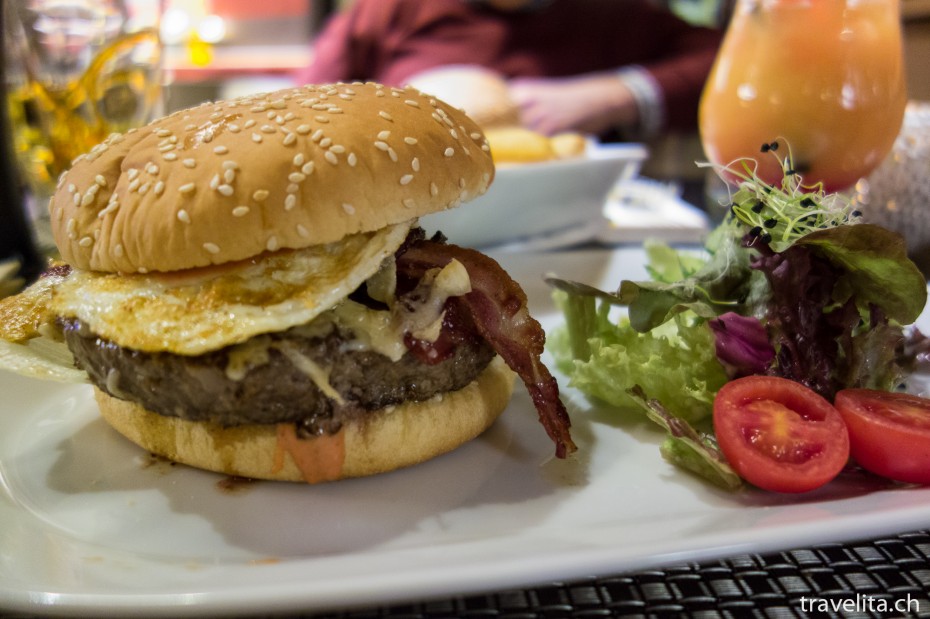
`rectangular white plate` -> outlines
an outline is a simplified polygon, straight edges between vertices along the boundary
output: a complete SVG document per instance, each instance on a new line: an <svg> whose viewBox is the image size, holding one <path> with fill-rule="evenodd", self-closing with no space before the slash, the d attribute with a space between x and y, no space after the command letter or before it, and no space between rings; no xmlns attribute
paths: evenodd
<svg viewBox="0 0 930 619"><path fill-rule="evenodd" d="M154 461L99 420L88 388L45 384L0 372L0 607L36 612L124 616L136 613L186 616L298 610L306 612L499 589L620 572L664 564L889 534L926 526L930 519L930 489L895 487L866 476L846 476L807 496L783 496L752 491L731 495L694 480L665 463L658 453L661 435L648 422L620 419L565 388L579 453L569 461L557 461L528 399L520 390L502 419L486 435L450 454L413 468L377 477L319 486L256 482L224 489L223 477ZM542 276L548 272L612 288L623 278L645 278L641 249L501 256L502 263L526 287L532 308L548 329L559 323Z"/></svg>

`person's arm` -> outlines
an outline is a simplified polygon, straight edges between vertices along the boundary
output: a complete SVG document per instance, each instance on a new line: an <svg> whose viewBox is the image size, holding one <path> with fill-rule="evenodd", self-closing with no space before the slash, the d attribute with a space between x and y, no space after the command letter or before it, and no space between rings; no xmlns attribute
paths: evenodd
<svg viewBox="0 0 930 619"><path fill-rule="evenodd" d="M666 129L696 129L697 109L704 82L715 58L721 35L719 31L690 25L672 14L641 2L621 5L626 18L624 31L614 33L622 43L615 48L617 60L623 63L617 69L564 78L514 79L511 88L512 95L521 108L523 122L531 128L548 134L571 130L600 135L614 129L633 139L647 139ZM615 14L609 23L620 23Z"/></svg>
<svg viewBox="0 0 930 619"><path fill-rule="evenodd" d="M613 130L620 130L626 135L645 138L657 134L665 126L663 93L650 73L641 67L631 66L617 71L593 73L569 78L546 79L540 78L511 80L510 95L520 109L522 123L529 128L549 135L567 131L574 131L592 134L603 134Z"/></svg>

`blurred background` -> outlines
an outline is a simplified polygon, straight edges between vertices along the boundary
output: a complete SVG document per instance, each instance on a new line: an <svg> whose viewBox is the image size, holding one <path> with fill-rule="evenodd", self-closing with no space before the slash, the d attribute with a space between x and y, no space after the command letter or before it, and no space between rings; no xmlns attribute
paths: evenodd
<svg viewBox="0 0 930 619"><path fill-rule="evenodd" d="M350 4L353 0L277 0L273 2L256 2L252 0L165 0L161 31L165 46L166 111L187 107L208 99L224 98L289 85L291 73L309 62L314 38L330 14ZM930 0L901 0L909 99L930 100ZM703 175L692 162L704 158L697 135L665 134L649 145L651 154L644 167L644 176L679 179ZM655 0L692 23L724 27L733 0Z"/></svg>

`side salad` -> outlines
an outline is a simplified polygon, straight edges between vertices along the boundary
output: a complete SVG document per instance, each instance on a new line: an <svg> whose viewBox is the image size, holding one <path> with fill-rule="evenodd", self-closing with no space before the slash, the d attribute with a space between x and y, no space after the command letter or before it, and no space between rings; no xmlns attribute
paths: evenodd
<svg viewBox="0 0 930 619"><path fill-rule="evenodd" d="M572 386L589 396L620 408L640 408L668 433L660 451L667 460L727 489L739 488L747 481L766 490L804 492L829 481L846 466L849 456L871 471L907 482L930 483L930 400L899 394L921 355L930 355L930 342L912 326L927 302L927 279L908 257L904 238L890 230L864 222L852 202L841 194L826 194L821 185L807 186L793 168L790 147L776 141L762 146L762 151L778 159L784 173L780 185L761 182L748 162L726 168L726 174L741 181L733 190L729 212L722 223L708 235L703 252L681 252L659 242L646 242L649 281L622 281L615 291L600 290L587 284L550 277L556 303L565 316L565 324L550 335L550 350ZM865 454L880 451L876 434L891 436L888 425L903 426L909 442L926 446L926 480L874 466ZM864 414L876 417L869 424L853 423Z"/></svg>

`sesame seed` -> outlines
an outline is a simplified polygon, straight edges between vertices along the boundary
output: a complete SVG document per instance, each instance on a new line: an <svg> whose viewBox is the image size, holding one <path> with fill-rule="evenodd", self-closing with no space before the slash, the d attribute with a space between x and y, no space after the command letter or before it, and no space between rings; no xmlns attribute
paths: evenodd
<svg viewBox="0 0 930 619"><path fill-rule="evenodd" d="M311 128L309 125L304 124L297 126L296 131L298 134L305 135L310 132Z"/></svg>
<svg viewBox="0 0 930 619"><path fill-rule="evenodd" d="M238 170L239 166L237 162L232 160L227 160L223 162L222 166L224 170Z"/></svg>
<svg viewBox="0 0 930 619"><path fill-rule="evenodd" d="M203 249L212 254L219 254L220 250L219 246L213 243L208 242L203 244Z"/></svg>
<svg viewBox="0 0 930 619"><path fill-rule="evenodd" d="M257 143L261 143L263 138L260 134L256 133L252 133L251 138L253 142Z"/></svg>
<svg viewBox="0 0 930 619"><path fill-rule="evenodd" d="M266 244L266 249L269 251L275 251L279 248L279 244L276 236L271 236L268 240Z"/></svg>
<svg viewBox="0 0 930 619"><path fill-rule="evenodd" d="M318 122L325 124L329 122L328 118L324 116L315 116L315 120Z"/></svg>
<svg viewBox="0 0 930 619"><path fill-rule="evenodd" d="M188 212L184 209L180 209L177 214L177 219L184 223L191 223L191 219Z"/></svg>
<svg viewBox="0 0 930 619"><path fill-rule="evenodd" d="M175 161L177 158L177 154L173 152L169 152L169 153L164 154L163 159L167 161Z"/></svg>
<svg viewBox="0 0 930 619"><path fill-rule="evenodd" d="M194 192L195 188L195 183L191 182L180 186L178 189L179 193L185 194Z"/></svg>
<svg viewBox="0 0 930 619"><path fill-rule="evenodd" d="M413 175L409 174L405 175L400 178L400 184L402 185L406 185L410 183L413 179Z"/></svg>
<svg viewBox="0 0 930 619"><path fill-rule="evenodd" d="M414 100L405 100L404 102L405 104L413 107L418 108L420 107L418 102Z"/></svg>
<svg viewBox="0 0 930 619"><path fill-rule="evenodd" d="M135 168L130 168L127 173L127 177L130 181L135 180L139 173L139 170Z"/></svg>
<svg viewBox="0 0 930 619"><path fill-rule="evenodd" d="M177 147L173 144L169 143L159 147L158 150L162 152L167 152L175 149Z"/></svg>
<svg viewBox="0 0 930 619"><path fill-rule="evenodd" d="M410 198L405 198L402 202L403 206L406 208L410 209L414 208L415 204L414 200Z"/></svg>
<svg viewBox="0 0 930 619"><path fill-rule="evenodd" d="M141 184L141 180L137 178L131 182L128 186L128 191L131 192L136 191L136 190L139 186Z"/></svg>
<svg viewBox="0 0 930 619"><path fill-rule="evenodd" d="M235 207L232 211L232 215L235 217L242 217L246 215L250 212L250 207L242 205L244 206L239 206Z"/></svg>
<svg viewBox="0 0 930 619"><path fill-rule="evenodd" d="M317 129L313 134L311 137L311 141L316 142L320 141L323 136L324 135L322 130L321 129Z"/></svg>
<svg viewBox="0 0 930 619"><path fill-rule="evenodd" d="M348 158L347 156L347 161L350 166L355 167L357 163L357 156L353 153L349 153Z"/></svg>
<svg viewBox="0 0 930 619"><path fill-rule="evenodd" d="M389 121L393 121L393 117L388 113L384 111L379 111L379 116L384 119Z"/></svg>
<svg viewBox="0 0 930 619"><path fill-rule="evenodd" d="M141 185L138 192L140 195L144 195L147 193L151 186L151 184L147 182Z"/></svg>
<svg viewBox="0 0 930 619"><path fill-rule="evenodd" d="M333 143L332 139L328 137L326 137L319 141L319 146L323 148L329 148Z"/></svg>
<svg viewBox="0 0 930 619"><path fill-rule="evenodd" d="M85 236L80 239L80 240L78 244L82 247L88 247L93 244L93 239L89 236Z"/></svg>
<svg viewBox="0 0 930 619"><path fill-rule="evenodd" d="M163 181L157 181L153 189L153 191L156 195L160 195L164 192L165 184Z"/></svg>
<svg viewBox="0 0 930 619"><path fill-rule="evenodd" d="M307 229L302 225L298 224L296 227L298 235L302 237L303 238L307 238L309 237L309 233Z"/></svg>
<svg viewBox="0 0 930 619"><path fill-rule="evenodd" d="M266 200L269 195L269 190L260 189L253 192L252 198L256 201L260 202Z"/></svg>
<svg viewBox="0 0 930 619"><path fill-rule="evenodd" d="M411 168L417 173L420 169L420 162L418 158L416 157L415 156L411 162Z"/></svg>
<svg viewBox="0 0 930 619"><path fill-rule="evenodd" d="M228 126L228 130L232 133L239 133L241 129L238 124L229 124Z"/></svg>
<svg viewBox="0 0 930 619"><path fill-rule="evenodd" d="M185 158L182 163L186 167L192 169L196 166L196 162L194 159L190 158Z"/></svg>
<svg viewBox="0 0 930 619"><path fill-rule="evenodd" d="M217 189L220 184L220 180L219 174L215 174L212 178L209 184L210 188L215 190L216 189Z"/></svg>
<svg viewBox="0 0 930 619"><path fill-rule="evenodd" d="M315 166L314 162L310 161L302 165L301 170L303 174L308 176L314 172ZM350 155L350 164L351 160L352 155Z"/></svg>
<svg viewBox="0 0 930 619"><path fill-rule="evenodd" d="M396 152L394 149L389 147L387 153L388 151L389 156L393 162L397 162L399 158Z"/></svg>
<svg viewBox="0 0 930 619"><path fill-rule="evenodd" d="M114 248L114 255L117 257L122 257L124 254L124 248L122 244L117 244Z"/></svg>
<svg viewBox="0 0 930 619"><path fill-rule="evenodd" d="M449 147L445 149L444 154L445 157L452 157L454 154L454 149L451 147Z"/></svg>
<svg viewBox="0 0 930 619"><path fill-rule="evenodd" d="M435 183L431 182L430 185L430 191L431 195L435 197L439 192L438 187Z"/></svg>
<svg viewBox="0 0 930 619"><path fill-rule="evenodd" d="M307 179L305 175L299 172L293 172L288 175L288 180L293 183L298 183L302 182Z"/></svg>
<svg viewBox="0 0 930 619"><path fill-rule="evenodd" d="M243 128L248 129L252 127L257 123L254 119L249 119L244 123Z"/></svg>
<svg viewBox="0 0 930 619"><path fill-rule="evenodd" d="M67 191L73 194L76 190L76 186L73 184L75 183L70 183L69 182Z"/></svg>
<svg viewBox="0 0 930 619"><path fill-rule="evenodd" d="M458 132L454 129L450 129L450 135L455 139L459 139L459 137Z"/></svg>
<svg viewBox="0 0 930 619"><path fill-rule="evenodd" d="M404 142L409 145L414 145L418 143L418 142L417 138L413 137L404 137Z"/></svg>
<svg viewBox="0 0 930 619"><path fill-rule="evenodd" d="M471 139L476 140L480 139L482 137L480 133L476 132L472 132L469 136Z"/></svg>
<svg viewBox="0 0 930 619"><path fill-rule="evenodd" d="M297 199L295 194L291 193L286 196L284 205L286 211L292 210L296 205L296 201Z"/></svg>
<svg viewBox="0 0 930 619"><path fill-rule="evenodd" d="M227 169L224 173L224 181L228 184L232 183L235 179L236 174L235 170L231 169Z"/></svg>
<svg viewBox="0 0 930 619"><path fill-rule="evenodd" d="M342 206L343 210L348 214L351 215L355 214L356 210L353 205L347 203L343 203Z"/></svg>
<svg viewBox="0 0 930 619"><path fill-rule="evenodd" d="M216 189L223 195L227 197L233 195L234 189L231 185L227 184L220 184Z"/></svg>
<svg viewBox="0 0 930 619"><path fill-rule="evenodd" d="M146 167L146 172L147 172L151 175L157 175L159 171L159 167L156 163L150 162Z"/></svg>
<svg viewBox="0 0 930 619"><path fill-rule="evenodd" d="M171 131L167 129L161 129L156 132L156 136L161 137L166 137L171 135Z"/></svg>
<svg viewBox="0 0 930 619"><path fill-rule="evenodd" d="M324 158L331 164L335 165L338 163L338 159L336 155L332 152L328 150L324 154Z"/></svg>
<svg viewBox="0 0 930 619"><path fill-rule="evenodd" d="M227 154L229 151L227 147L222 145L221 145L214 147L213 152L216 154L222 155L223 154Z"/></svg>
<svg viewBox="0 0 930 619"><path fill-rule="evenodd" d="M295 155L292 161L295 167L299 167L303 165L305 159L303 153L298 153L300 154Z"/></svg>
<svg viewBox="0 0 930 619"><path fill-rule="evenodd" d="M391 132L387 130L384 130L379 132L377 136L379 140L387 140L390 136Z"/></svg>
<svg viewBox="0 0 930 619"><path fill-rule="evenodd" d="M81 205L82 196L78 193L74 193L73 196L73 203L76 207Z"/></svg>
<svg viewBox="0 0 930 619"><path fill-rule="evenodd" d="M95 182L98 186L102 187L106 187L107 186L107 182L105 178L101 175L97 174L95 178Z"/></svg>
<svg viewBox="0 0 930 619"><path fill-rule="evenodd" d="M374 144L375 147L380 150L386 152L390 149L390 147L386 142L380 141L375 141Z"/></svg>

